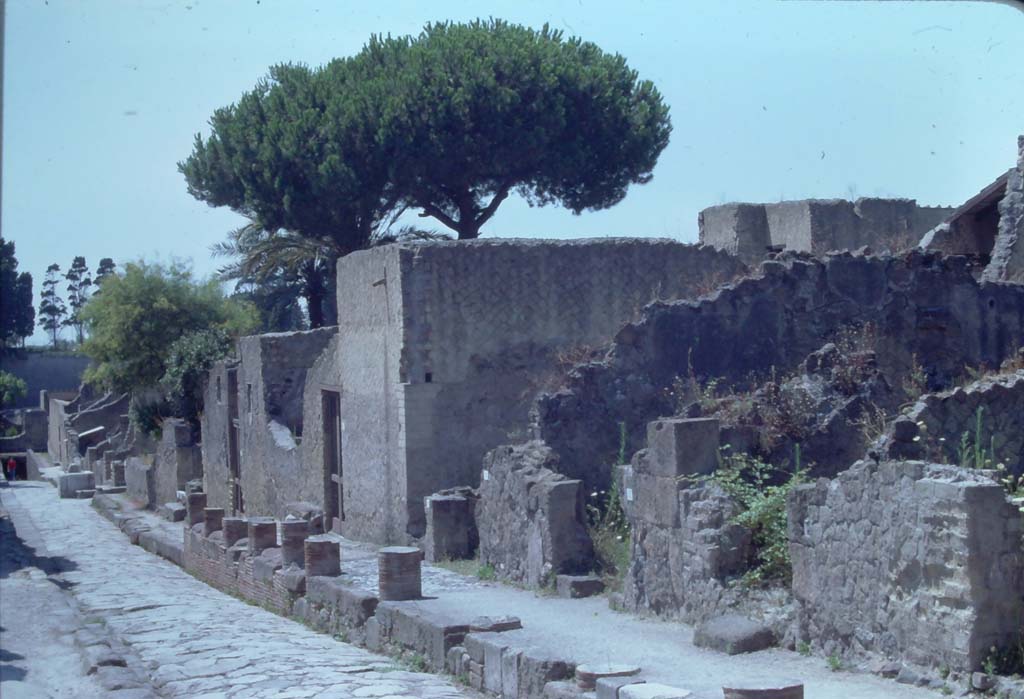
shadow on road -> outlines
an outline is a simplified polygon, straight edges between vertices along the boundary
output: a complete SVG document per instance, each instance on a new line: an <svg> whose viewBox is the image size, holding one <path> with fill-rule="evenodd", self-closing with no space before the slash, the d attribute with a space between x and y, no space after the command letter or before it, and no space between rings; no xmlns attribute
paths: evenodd
<svg viewBox="0 0 1024 699"><path fill-rule="evenodd" d="M18 535L13 524L7 516L0 512L0 579L4 579L21 569L34 567L44 572L48 578L66 572L76 570L78 566L73 561L61 556L39 556L33 547L27 546ZM70 584L63 581L51 579L49 580L63 589L67 589Z"/></svg>

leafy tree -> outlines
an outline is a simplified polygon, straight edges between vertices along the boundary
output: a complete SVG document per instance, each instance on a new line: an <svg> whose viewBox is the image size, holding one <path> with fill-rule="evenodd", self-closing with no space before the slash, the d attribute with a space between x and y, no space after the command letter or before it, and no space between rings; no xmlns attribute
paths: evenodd
<svg viewBox="0 0 1024 699"><path fill-rule="evenodd" d="M512 190L520 193L532 204L562 203L576 213L612 206L623 198L630 184L647 182L672 130L666 105L650 81L640 81L621 56L606 54L596 46L545 27L538 31L496 20L428 25L417 38L373 38L356 57L335 60L318 69L289 65L279 66L234 105L215 111L208 140L197 135L192 155L179 165L193 197L252 216L265 231L282 229L308 237L331 240L344 252L363 248L407 207L415 207L457 232L460 238L475 238Z"/></svg>
<svg viewBox="0 0 1024 699"><path fill-rule="evenodd" d="M170 348L174 341L194 331L220 329L232 337L252 331L258 324L256 311L250 304L225 297L217 280L196 281L188 268L180 264L161 265L139 262L126 264L122 271L110 275L103 281L102 292L93 296L81 311L88 333L83 349L94 361L84 375L88 382L101 387L121 391L156 387L165 373Z"/></svg>
<svg viewBox="0 0 1024 699"><path fill-rule="evenodd" d="M336 259L346 252L337 248L333 240L308 238L284 231L268 232L254 222L229 233L228 240L214 245L211 249L215 256L232 257L232 261L219 270L219 277L224 280L237 280L255 286L277 281L290 291L305 300L311 328L318 328L326 324L325 319L336 322L337 316L333 279Z"/></svg>
<svg viewBox="0 0 1024 699"><path fill-rule="evenodd" d="M69 309L68 317L64 320L64 324L73 328L76 332L78 345L81 345L84 339L83 332L83 324L81 318L81 311L89 297L89 289L93 284L84 256L76 256L71 266L65 275Z"/></svg>
<svg viewBox="0 0 1024 699"><path fill-rule="evenodd" d="M98 287L103 279L115 271L116 266L111 258L101 258L97 268L94 280L94 284Z"/></svg>
<svg viewBox="0 0 1024 699"><path fill-rule="evenodd" d="M607 208L622 200L630 184L648 183L660 153L668 144L671 128L668 108L651 82L641 81L622 56L605 53L595 45L545 27L540 31L498 20L431 24L415 39L373 38L364 52L385 57L388 88L380 91L388 99L382 137L389 153L395 154L393 185L408 203L457 232L460 239L474 238L511 191L519 192L531 205L562 204L575 213Z"/></svg>
<svg viewBox="0 0 1024 699"><path fill-rule="evenodd" d="M27 395L27 386L24 380L7 371L0 371L0 407L6 408L13 405L18 401Z"/></svg>
<svg viewBox="0 0 1024 699"><path fill-rule="evenodd" d="M198 418L203 409L203 392L205 377L214 362L228 355L232 345L231 337L223 329L215 328L191 332L174 341L168 349L165 373L160 382L174 414L187 419L198 426Z"/></svg>
<svg viewBox="0 0 1024 699"><path fill-rule="evenodd" d="M18 261L15 254L15 245L14 241L6 242L0 236L0 351L24 343L24 339L33 333L35 324L35 310L33 305L32 278L31 274L26 272L18 272Z"/></svg>
<svg viewBox="0 0 1024 699"><path fill-rule="evenodd" d="M46 271L46 278L43 284L39 313L41 326L50 333L53 348L57 350L60 330L67 315L67 309L63 300L58 294L57 286L59 282L58 277L61 267L55 263L49 266Z"/></svg>
<svg viewBox="0 0 1024 699"><path fill-rule="evenodd" d="M226 206L251 219L257 228L268 233L282 231L328 242L342 254L366 247L374 233L386 227L397 213L398 200L389 187L390 156L376 143L382 100L370 98L365 74L373 68L364 61L341 58L315 71L300 65L279 65L270 69L269 75L235 104L217 110L209 121L213 133L205 140L197 134L192 154L178 165L186 180L189 193L212 206Z"/></svg>

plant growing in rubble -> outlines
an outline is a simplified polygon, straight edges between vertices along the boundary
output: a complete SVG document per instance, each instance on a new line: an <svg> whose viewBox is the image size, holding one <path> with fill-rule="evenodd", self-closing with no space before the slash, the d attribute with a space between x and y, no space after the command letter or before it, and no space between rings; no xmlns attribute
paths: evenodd
<svg viewBox="0 0 1024 699"><path fill-rule="evenodd" d="M800 445L794 446L794 464L790 472L747 454L729 454L728 446L722 448L718 470L708 478L716 483L736 501L741 511L731 521L749 530L753 539L755 564L743 577L742 582L748 585L776 582L788 583L792 573L787 533L786 497L792 488L802 482L806 472L801 463Z"/></svg>
<svg viewBox="0 0 1024 699"><path fill-rule="evenodd" d="M618 588L629 564L630 527L622 506L622 497L617 479L613 477L608 491L600 490L590 492L586 508L588 519L588 529L593 542L599 568L605 576L608 587L614 589ZM619 450L617 456L617 464L627 463L627 432L625 423L619 423Z"/></svg>

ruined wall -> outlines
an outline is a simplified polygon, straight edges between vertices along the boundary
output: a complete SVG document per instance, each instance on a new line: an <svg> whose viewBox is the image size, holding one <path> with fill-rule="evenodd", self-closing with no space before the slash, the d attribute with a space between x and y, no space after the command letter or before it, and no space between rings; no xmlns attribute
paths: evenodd
<svg viewBox="0 0 1024 699"><path fill-rule="evenodd" d="M964 387L922 397L894 423L883 440L879 451L889 459L925 459L956 464L962 457L961 451L965 446L972 454L976 445L991 463L990 468L1002 462L1013 475L1024 475L1024 369L1015 372L983 378Z"/></svg>
<svg viewBox="0 0 1024 699"><path fill-rule="evenodd" d="M997 366L1015 351L1024 333L1024 285L978 283L962 258L945 258L916 252L897 258L837 254L824 259L804 259L794 254L763 263L760 277L744 279L703 300L651 305L637 322L629 324L618 333L605 360L577 366L570 374L566 389L540 396L536 404L534 434L559 453L561 471L570 477L583 478L590 488L605 488L610 481L610 467L618 450L619 424L626 424L631 448L643 447L647 421L676 411L669 390L677 376L720 377L729 381L743 381L752 374L788 373L846 324L872 322L878 330L877 362L887 375L906 375L915 355L920 364L932 369L939 384L961 373L964 366Z"/></svg>
<svg viewBox="0 0 1024 699"><path fill-rule="evenodd" d="M793 593L798 602L799 637L826 653L870 651L932 667L944 666L958 670L979 670L992 645L1005 646L1013 642L1024 627L1024 549L1022 545L1022 516L1000 487L985 476L966 469L915 462L876 462L864 461L832 480L823 479L794 489L789 498L789 531L793 568Z"/></svg>
<svg viewBox="0 0 1024 699"><path fill-rule="evenodd" d="M303 436L300 448L301 462L307 475L308 490L305 499L327 511L325 500L325 491L328 487L324 450L325 446L325 437L323 407L323 397L324 391L342 392L340 364L338 360L340 349L340 337L335 333L307 372L302 402L303 410ZM325 529L332 529L332 522L325 522ZM320 485L317 492L318 477ZM343 510L339 515L346 515Z"/></svg>
<svg viewBox="0 0 1024 699"><path fill-rule="evenodd" d="M155 457L154 482L156 505L177 501L177 491L186 491L189 480L203 479L203 467L201 450L195 443L191 427L184 419L167 418L162 423L162 437Z"/></svg>
<svg viewBox="0 0 1024 699"><path fill-rule="evenodd" d="M532 443L515 447L507 446L498 447L486 456L476 511L480 559L482 563L492 565L500 578L534 587L544 586L553 580L556 574L586 573L593 567L593 547L585 526L582 485L580 481L566 478L551 470L557 457L543 445Z"/></svg>
<svg viewBox="0 0 1024 699"><path fill-rule="evenodd" d="M768 246L782 246L787 249L822 254L829 251L852 250L868 245L876 250L900 251L915 245L925 233L941 222L954 209L941 207L922 207L911 199L860 198L855 201L811 199L764 204L734 203L711 207L700 212L698 220L701 243L736 254L749 264L758 262L766 256Z"/></svg>
<svg viewBox="0 0 1024 699"><path fill-rule="evenodd" d="M232 512L232 500L230 484L229 455L229 434L230 420L229 416L228 369L229 364L234 365L234 361L218 361L210 368L204 390L204 410L200 417L201 431L201 454L203 466L203 483L209 506L223 508L228 512Z"/></svg>
<svg viewBox="0 0 1024 699"><path fill-rule="evenodd" d="M746 269L734 258L713 250L664 240L603 239L572 241L487 240L391 246L352 254L339 262L340 358L346 431L344 455L346 473L373 488L362 497L353 492L352 503L378 521L386 505L394 523L374 526L376 540L382 528L399 535L421 536L425 529L423 497L444 488L478 484L481 458L490 448L526 435L531 399L550 380L557 379L566 356L603 343L653 298L676 298L700 294ZM388 433L381 403L399 431ZM390 493L381 479L385 471L398 491ZM388 467L378 466L387 451Z"/></svg>
<svg viewBox="0 0 1024 699"><path fill-rule="evenodd" d="M307 371L337 331L333 326L305 332L277 333L242 338L239 342L238 389L239 410L240 478L244 510L247 514L285 517L288 503L304 500L322 501L322 475L315 468L305 468L301 462L299 446L303 433L303 398Z"/></svg>
<svg viewBox="0 0 1024 699"><path fill-rule="evenodd" d="M92 402L87 403L80 398L70 401L50 399L49 422L47 447L52 459L66 465L74 459L85 455L85 448L88 444L79 445L79 435L101 427L110 430L121 424L121 417L127 413L130 401L129 394L118 395L107 394Z"/></svg>
<svg viewBox="0 0 1024 699"><path fill-rule="evenodd" d="M17 424L21 428L18 434L10 437L0 437L0 453L23 452L31 449L41 451L45 451L47 447L48 435L48 418L45 410L37 409L23 409L17 417Z"/></svg>
<svg viewBox="0 0 1024 699"><path fill-rule="evenodd" d="M1016 167L1009 172L1005 195L998 206L999 218L998 231L992 252L992 258L982 277L988 280L1000 280L1024 283L1024 136L1019 136L1018 141L1018 158Z"/></svg>

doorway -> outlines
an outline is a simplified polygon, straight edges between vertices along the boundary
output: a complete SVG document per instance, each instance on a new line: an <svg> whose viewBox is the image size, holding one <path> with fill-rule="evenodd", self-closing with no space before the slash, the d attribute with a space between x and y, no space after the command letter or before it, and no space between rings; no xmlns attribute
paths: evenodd
<svg viewBox="0 0 1024 699"><path fill-rule="evenodd" d="M228 416L228 444L229 486L233 515L244 513L244 501L241 488L240 471L239 415L238 384L237 367L229 368L227 372Z"/></svg>
<svg viewBox="0 0 1024 699"><path fill-rule="evenodd" d="M341 397L339 391L329 390L322 390L322 414L324 441L324 453L325 508L327 520L334 531L340 531L341 524L345 519L344 508L342 442Z"/></svg>

